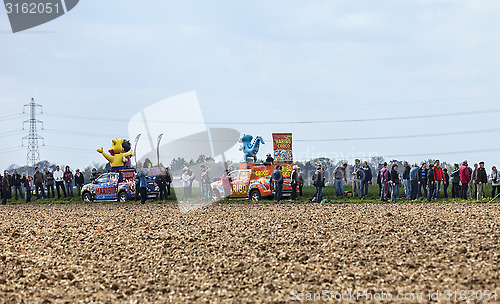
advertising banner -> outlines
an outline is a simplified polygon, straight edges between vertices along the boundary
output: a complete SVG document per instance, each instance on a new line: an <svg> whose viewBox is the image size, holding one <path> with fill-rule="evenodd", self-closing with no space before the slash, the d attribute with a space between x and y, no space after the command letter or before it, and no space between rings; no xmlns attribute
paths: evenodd
<svg viewBox="0 0 500 304"><path fill-rule="evenodd" d="M293 162L292 143L292 133L272 133L273 139L274 160L278 162Z"/></svg>

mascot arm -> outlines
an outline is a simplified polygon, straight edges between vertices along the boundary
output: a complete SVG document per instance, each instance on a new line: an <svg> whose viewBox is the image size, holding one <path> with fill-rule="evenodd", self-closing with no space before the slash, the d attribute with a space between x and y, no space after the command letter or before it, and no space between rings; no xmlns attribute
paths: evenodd
<svg viewBox="0 0 500 304"><path fill-rule="evenodd" d="M99 149L97 149L98 154L99 153L103 153L103 148L102 147Z"/></svg>
<svg viewBox="0 0 500 304"><path fill-rule="evenodd" d="M123 158L124 157L133 156L134 154L133 155L133 150L131 150L128 152L122 153Z"/></svg>
<svg viewBox="0 0 500 304"><path fill-rule="evenodd" d="M110 155L107 154L101 150L100 154L101 153L111 164L114 160L114 158Z"/></svg>

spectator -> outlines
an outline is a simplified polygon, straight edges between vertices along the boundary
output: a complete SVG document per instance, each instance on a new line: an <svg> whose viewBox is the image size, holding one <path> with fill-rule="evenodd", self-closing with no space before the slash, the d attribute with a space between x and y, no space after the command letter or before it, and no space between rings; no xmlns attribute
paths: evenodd
<svg viewBox="0 0 500 304"><path fill-rule="evenodd" d="M362 167L360 171L360 195L361 199L362 199L368 195L369 185L371 182L372 178L373 178L371 169L366 161L364 161L362 165Z"/></svg>
<svg viewBox="0 0 500 304"><path fill-rule="evenodd" d="M337 197L344 196L343 187L343 182L347 183L346 173L347 163L345 163L341 166L337 166L333 172L334 179L334 183L336 194Z"/></svg>
<svg viewBox="0 0 500 304"><path fill-rule="evenodd" d="M45 183L47 190L47 197L50 198L50 192L52 192L52 198L55 198L54 185L54 177L52 172L51 172L46 168L44 169L45 173Z"/></svg>
<svg viewBox="0 0 500 304"><path fill-rule="evenodd" d="M160 168L158 173L155 178L155 182L157 185L159 189L159 199L161 200L168 199L168 197L166 187L166 173L164 168Z"/></svg>
<svg viewBox="0 0 500 304"><path fill-rule="evenodd" d="M277 202L280 202L282 198L283 178L282 169L280 165L277 165L276 168L272 174L272 177L271 177L274 182L275 188L275 198Z"/></svg>
<svg viewBox="0 0 500 304"><path fill-rule="evenodd" d="M459 170L459 174L461 185L461 198L463 199L467 199L467 194L469 187L470 183L471 185L471 180L470 167L468 167L468 163L465 160Z"/></svg>
<svg viewBox="0 0 500 304"><path fill-rule="evenodd" d="M433 164L429 164L429 168L427 172L427 176L428 184L429 189L427 199L429 202L435 197L436 183L434 166Z"/></svg>
<svg viewBox="0 0 500 304"><path fill-rule="evenodd" d="M63 175L63 178L65 185L67 196L68 197L73 197L73 188L72 184L73 180L73 175L71 171L69 166L66 166L65 171Z"/></svg>
<svg viewBox="0 0 500 304"><path fill-rule="evenodd" d="M492 181L492 199L496 198L495 197L495 190L499 195L500 193L500 172L498 172L496 166L494 166L493 165L492 170L490 177Z"/></svg>
<svg viewBox="0 0 500 304"><path fill-rule="evenodd" d="M418 165L416 162L411 169L409 174L410 186L411 191L410 192L410 199L412 200L416 200L420 186Z"/></svg>
<svg viewBox="0 0 500 304"><path fill-rule="evenodd" d="M2 204L5 205L8 197L8 193L10 185L9 180L8 172L5 169L4 174L1 182L2 188L2 194L3 192L2 200Z"/></svg>
<svg viewBox="0 0 500 304"><path fill-rule="evenodd" d="M460 172L459 165L456 163L455 162L453 172L450 174L452 186L452 198L457 198L461 197L460 182Z"/></svg>
<svg viewBox="0 0 500 304"><path fill-rule="evenodd" d="M98 174L96 168L94 168L93 167L92 172L90 176L90 183L95 183L96 178L97 180Z"/></svg>
<svg viewBox="0 0 500 304"><path fill-rule="evenodd" d="M469 195L470 199L476 199L477 197L477 186L475 178L477 169L479 167L477 163L475 164L474 165L474 169L470 171L472 172L471 177L470 188Z"/></svg>
<svg viewBox="0 0 500 304"><path fill-rule="evenodd" d="M480 200L484 198L485 188L488 182L488 176L485 168L485 164L484 162L480 162L478 167L480 168L476 169L475 178L475 183L477 186L477 200Z"/></svg>
<svg viewBox="0 0 500 304"><path fill-rule="evenodd" d="M434 186L435 184L434 198L439 199L440 197L441 188L442 188L444 180L444 174L443 170L440 166L440 161L438 160L436 160L434 164L434 175L435 181Z"/></svg>
<svg viewBox="0 0 500 304"><path fill-rule="evenodd" d="M188 169L188 175L190 179L190 181L188 189L188 197L191 198L192 196L192 186L195 179L195 175L193 171L188 168L187 171Z"/></svg>
<svg viewBox="0 0 500 304"><path fill-rule="evenodd" d="M381 193L381 200L385 202L387 202L388 198L388 189L390 178L390 173L388 169L387 168L387 162L384 162L382 167L380 171L380 175Z"/></svg>
<svg viewBox="0 0 500 304"><path fill-rule="evenodd" d="M61 171L59 166L56 166L56 170L53 173L54 178L55 180L56 188L58 195L58 199L62 198L61 197L60 193L60 189L62 189L65 198L66 196L67 198L66 191L64 185L64 173ZM36 179L35 177L35 181L36 183Z"/></svg>
<svg viewBox="0 0 500 304"><path fill-rule="evenodd" d="M404 170L403 177L403 181L405 192L405 197L407 198L411 198L411 189L410 174L411 168L406 160L403 162Z"/></svg>
<svg viewBox="0 0 500 304"><path fill-rule="evenodd" d="M391 202L392 202L399 198L401 183L399 176L398 170L398 166L395 162L392 166L390 176L390 182L392 185Z"/></svg>
<svg viewBox="0 0 500 304"><path fill-rule="evenodd" d="M171 194L171 184L173 180L173 177L170 171L169 167L168 166L166 169L166 182L167 192L167 196L168 198Z"/></svg>
<svg viewBox="0 0 500 304"><path fill-rule="evenodd" d="M145 171L144 169L143 170L142 168L138 174L139 185L139 189L141 200L141 204L145 204L145 202L147 198L147 183Z"/></svg>
<svg viewBox="0 0 500 304"><path fill-rule="evenodd" d="M355 159L355 163L353 167L353 171L352 174L353 178L352 183L352 192L354 197L360 196L360 181L361 175L360 177L361 171L360 159Z"/></svg>
<svg viewBox="0 0 500 304"><path fill-rule="evenodd" d="M292 200L296 200L297 196L298 177L298 166L294 166L291 175L291 186L292 190L291 197Z"/></svg>
<svg viewBox="0 0 500 304"><path fill-rule="evenodd" d="M44 177L42 173L40 172L38 167L35 168L35 173L33 177L34 185L35 183L35 188L37 199L41 198L40 197L39 195L41 192L42 197L45 198L45 193L43 183L44 185Z"/></svg>
<svg viewBox="0 0 500 304"><path fill-rule="evenodd" d="M222 184L224 191L224 197L228 200L231 194L231 184L232 180L229 174L229 170L226 169L224 173L221 178Z"/></svg>
<svg viewBox="0 0 500 304"><path fill-rule="evenodd" d="M210 168L206 167L205 168L205 164L200 166L201 170L201 186L202 198L204 198L207 203L210 199L210 185L211 181L209 175Z"/></svg>
<svg viewBox="0 0 500 304"><path fill-rule="evenodd" d="M419 196L424 196L422 197L427 198L428 190L428 181L427 177L428 173L427 165L424 161L424 163L422 163L420 168L419 169L419 180L421 189L419 189Z"/></svg>
<svg viewBox="0 0 500 304"><path fill-rule="evenodd" d="M22 183L25 189L25 195L26 203L29 203L31 199L32 193L31 194L32 179L30 175L29 175L25 172L23 172L23 175L21 179L21 183Z"/></svg>
<svg viewBox="0 0 500 304"><path fill-rule="evenodd" d="M182 177L181 175L181 179L183 186L183 195L180 202L185 201L187 202L189 197L189 188L191 180L191 178L188 173L188 168L186 167L184 167Z"/></svg>
<svg viewBox="0 0 500 304"><path fill-rule="evenodd" d="M16 171L18 170L14 170L11 178L12 182L12 186L14 191L15 196L15 200L18 200L18 192L19 192L21 199L23 196L23 192L21 186L22 188L21 179L21 175Z"/></svg>
<svg viewBox="0 0 500 304"><path fill-rule="evenodd" d="M323 192L324 182L324 178L321 165L317 165L317 168L315 172L312 177L312 182L316 189L315 201L318 203L322 203Z"/></svg>
<svg viewBox="0 0 500 304"><path fill-rule="evenodd" d="M298 172L299 172L298 180L299 192L299 196L303 196L303 192L302 192L304 184L305 184L305 178L299 166Z"/></svg>
<svg viewBox="0 0 500 304"><path fill-rule="evenodd" d="M443 185L444 198L448 198L447 190L449 186L450 178L447 168L444 168L443 171L444 176Z"/></svg>
<svg viewBox="0 0 500 304"><path fill-rule="evenodd" d="M75 187L76 185L77 189L78 196L81 196L81 191L85 183L84 176L80 171L81 170L77 169L75 174L74 177Z"/></svg>

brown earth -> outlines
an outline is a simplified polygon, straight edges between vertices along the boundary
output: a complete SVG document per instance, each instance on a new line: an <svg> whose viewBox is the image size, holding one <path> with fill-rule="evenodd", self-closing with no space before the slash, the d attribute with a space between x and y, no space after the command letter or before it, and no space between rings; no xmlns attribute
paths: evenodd
<svg viewBox="0 0 500 304"><path fill-rule="evenodd" d="M428 302L428 292L440 291L439 302L468 302L453 299L445 300L445 290L488 290L498 292L497 302L492 297L489 303L500 302L500 230L499 226L500 204L254 204L250 203L216 204L182 214L176 205L152 204L114 204L33 205L16 205L0 206L0 303L283 303L304 297L324 291L331 291L330 296L363 289L370 295L391 293L394 301L397 294L422 293L423 299L408 302ZM361 297L358 302L371 302Z"/></svg>

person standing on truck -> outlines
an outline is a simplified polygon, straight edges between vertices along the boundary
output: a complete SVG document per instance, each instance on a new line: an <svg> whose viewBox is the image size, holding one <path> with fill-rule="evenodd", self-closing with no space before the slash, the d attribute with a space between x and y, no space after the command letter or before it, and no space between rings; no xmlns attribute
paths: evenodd
<svg viewBox="0 0 500 304"><path fill-rule="evenodd" d="M283 179L283 175L281 169L282 169L280 165L277 165L276 168L272 174L272 178L275 184L275 198L277 202L280 202L282 198Z"/></svg>
<svg viewBox="0 0 500 304"><path fill-rule="evenodd" d="M271 154L268 153L266 156L266 161L264 163L265 167L266 166L274 165L274 160L271 155Z"/></svg>
<svg viewBox="0 0 500 304"><path fill-rule="evenodd" d="M139 185L139 189L141 200L141 204L145 204L145 202L147 198L147 184L146 175L144 169L141 169L139 173L136 175L138 175Z"/></svg>
<svg viewBox="0 0 500 304"><path fill-rule="evenodd" d="M298 166L295 165L291 174L291 183L292 191L291 198L292 200L296 200L297 196L298 176L299 176L298 170Z"/></svg>

